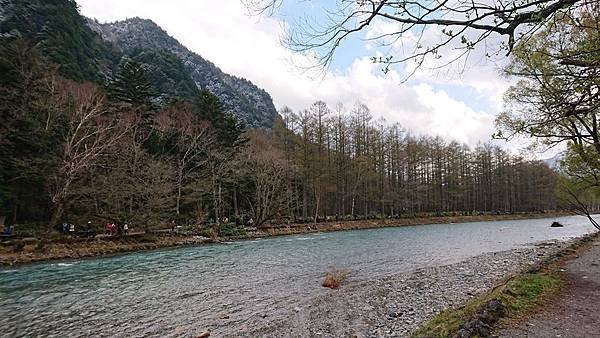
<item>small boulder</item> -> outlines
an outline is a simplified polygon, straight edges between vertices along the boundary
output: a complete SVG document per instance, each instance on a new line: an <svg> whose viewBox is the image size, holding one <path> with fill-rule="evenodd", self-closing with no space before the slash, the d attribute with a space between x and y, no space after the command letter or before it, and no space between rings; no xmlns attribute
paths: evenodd
<svg viewBox="0 0 600 338"><path fill-rule="evenodd" d="M210 331L204 331L200 333L195 337L198 338L208 338L210 335Z"/></svg>
<svg viewBox="0 0 600 338"><path fill-rule="evenodd" d="M401 317L403 313L392 308L389 308L387 311L387 315L388 319L393 319Z"/></svg>
<svg viewBox="0 0 600 338"><path fill-rule="evenodd" d="M477 336L478 337L490 337L492 328L499 320L502 317L506 314L505 306L498 299L492 299L478 308L475 313L462 324L457 333L453 336L456 338L464 338Z"/></svg>
<svg viewBox="0 0 600 338"><path fill-rule="evenodd" d="M551 227L563 227L565 226L560 223L556 221L554 221L551 225Z"/></svg>

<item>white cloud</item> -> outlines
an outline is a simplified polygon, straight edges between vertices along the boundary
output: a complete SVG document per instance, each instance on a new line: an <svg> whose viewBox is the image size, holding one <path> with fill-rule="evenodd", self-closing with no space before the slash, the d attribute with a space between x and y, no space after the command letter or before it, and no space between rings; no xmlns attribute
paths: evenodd
<svg viewBox="0 0 600 338"><path fill-rule="evenodd" d="M367 56L357 55L349 69L328 72L323 78L314 79L293 65L291 61L306 62L302 57L281 46L280 37L284 31L285 23L273 17L249 17L240 0L208 1L182 0L77 0L83 15L94 17L102 22L120 20L136 16L153 20L192 51L196 52L214 63L227 73L244 77L265 89L271 94L277 107L287 105L296 110L306 108L316 100L323 100L333 107L338 101L350 106L358 100L368 105L376 117L383 116L390 122L399 122L412 133L438 135L475 145L478 141L487 141L493 131L493 120L495 111L478 111L472 101L455 99L448 92L438 88L438 84L476 89L483 99L498 101L506 85L491 68L483 66L455 77L433 76L424 72L416 74L410 85L402 83L402 76L394 70L384 76L377 65L372 64Z"/></svg>
<svg viewBox="0 0 600 338"><path fill-rule="evenodd" d="M465 45L461 41L463 36L469 41L476 41L481 33L474 30L468 30L460 34L447 45L440 48L435 58L431 53L418 68L414 59L396 66L406 74L413 74L410 79L414 82L424 82L437 85L450 86L460 89L469 90L476 93L479 99L486 100L497 111L501 109L503 94L510 85L510 81L500 74L508 59L499 46L507 38L496 35L491 35L478 44L476 48L466 53ZM388 20L378 20L373 22L366 32L366 36L369 40L368 47L371 52L394 56L395 60L405 58L425 51L429 47L437 46L448 38L442 31L443 27L431 26L426 26L422 32L413 30L403 33L401 40L394 33L400 31L402 25ZM444 29L452 30L452 27Z"/></svg>

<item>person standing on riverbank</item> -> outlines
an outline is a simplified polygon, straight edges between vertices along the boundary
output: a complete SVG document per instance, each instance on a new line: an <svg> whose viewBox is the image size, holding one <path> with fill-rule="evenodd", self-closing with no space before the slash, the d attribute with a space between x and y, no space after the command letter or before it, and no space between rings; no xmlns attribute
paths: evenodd
<svg viewBox="0 0 600 338"><path fill-rule="evenodd" d="M123 226L123 228L124 234L128 234L129 226L128 228L128 223L125 223Z"/></svg>

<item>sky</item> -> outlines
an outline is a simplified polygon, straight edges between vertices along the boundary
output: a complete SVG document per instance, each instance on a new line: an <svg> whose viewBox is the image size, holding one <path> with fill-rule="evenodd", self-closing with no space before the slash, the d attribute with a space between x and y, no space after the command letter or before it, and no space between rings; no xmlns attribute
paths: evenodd
<svg viewBox="0 0 600 338"><path fill-rule="evenodd" d="M388 22L374 22L367 30L345 42L338 50L331 65L321 74L316 75L299 66L313 62L309 55L301 55L293 52L280 43L287 29L295 27L299 19L306 16L316 21L322 20L324 11L320 4L327 2L290 0L274 15L250 15L241 0L168 0L77 0L82 14L106 22L135 17L151 19L188 48L214 63L227 73L248 79L270 93L277 108L287 106L296 111L307 108L316 100L323 100L332 108L341 101L348 110L358 101L367 105L376 118L383 118L389 123L399 123L412 134L438 136L475 146L480 142L488 142L495 131L494 118L502 108L502 97L511 80L502 76L500 70L505 58L490 60L482 56L483 51L477 51L464 63L440 70L420 69L408 81L404 81L414 65L410 63L398 65L385 75L381 70L381 66L370 61L371 56L387 53L401 54L416 41L414 37L408 36L384 48L366 38L394 30L395 26ZM429 30L424 33L424 40L437 41L439 31ZM519 151L521 143L512 143L506 147L514 152ZM450 57L456 52L449 48L446 55ZM491 39L487 45L499 42ZM495 142L505 146L503 142Z"/></svg>

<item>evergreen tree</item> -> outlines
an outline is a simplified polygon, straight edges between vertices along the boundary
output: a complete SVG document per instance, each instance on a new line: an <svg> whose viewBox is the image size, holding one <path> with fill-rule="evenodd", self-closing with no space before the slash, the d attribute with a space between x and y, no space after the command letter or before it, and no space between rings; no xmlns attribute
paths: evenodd
<svg viewBox="0 0 600 338"><path fill-rule="evenodd" d="M181 101L193 101L199 94L199 90L196 84L180 58L173 53L167 50L159 50L136 48L129 53L129 57L133 60L144 64L148 77L159 95L157 98L161 106L170 103Z"/></svg>
<svg viewBox="0 0 600 338"><path fill-rule="evenodd" d="M48 201L43 191L49 173L54 164L54 153L61 130L61 123L49 100L51 84L54 78L53 68L49 66L38 50L30 44L19 39L0 45L0 87L0 158L0 216L4 215L8 216L8 223L16 223L24 220L37 221L45 219L47 210Z"/></svg>
<svg viewBox="0 0 600 338"><path fill-rule="evenodd" d="M217 134L218 141L224 146L230 148L236 148L247 142L247 140L243 135L246 126L230 112L225 111L218 97L213 94L207 89L202 89L196 103L202 118L210 121L215 129Z"/></svg>
<svg viewBox="0 0 600 338"><path fill-rule="evenodd" d="M149 79L147 72L143 64L130 59L124 59L122 62L116 75L109 84L108 88L111 98L116 101L120 101L129 103L135 107L139 107L144 106L149 107L153 107L153 100L156 96L153 86Z"/></svg>

